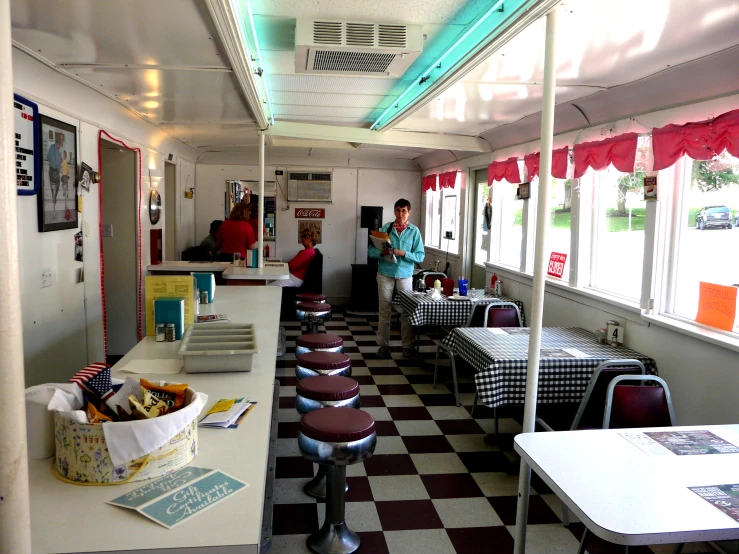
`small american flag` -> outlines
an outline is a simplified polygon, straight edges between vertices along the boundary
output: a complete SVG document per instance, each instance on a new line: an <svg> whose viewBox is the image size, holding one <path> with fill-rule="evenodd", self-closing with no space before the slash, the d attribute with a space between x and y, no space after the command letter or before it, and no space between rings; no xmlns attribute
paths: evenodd
<svg viewBox="0 0 739 554"><path fill-rule="evenodd" d="M74 383L84 390L97 395L104 401L108 400L114 393L112 387L110 369L110 365L100 362L96 362L78 371L69 381Z"/></svg>

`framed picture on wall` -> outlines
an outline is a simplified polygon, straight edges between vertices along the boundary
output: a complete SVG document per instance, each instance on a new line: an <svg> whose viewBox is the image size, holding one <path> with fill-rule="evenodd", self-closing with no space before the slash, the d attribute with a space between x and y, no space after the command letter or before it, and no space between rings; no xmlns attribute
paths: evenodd
<svg viewBox="0 0 739 554"><path fill-rule="evenodd" d="M76 193L77 173L76 128L72 125L56 120L42 114L40 118L40 138L37 151L41 161L41 169L40 190L38 196L39 232L78 228L78 219Z"/></svg>
<svg viewBox="0 0 739 554"><path fill-rule="evenodd" d="M305 229L312 229L316 232L318 239L316 245L322 242L322 220L298 220L298 243L300 243L300 237Z"/></svg>

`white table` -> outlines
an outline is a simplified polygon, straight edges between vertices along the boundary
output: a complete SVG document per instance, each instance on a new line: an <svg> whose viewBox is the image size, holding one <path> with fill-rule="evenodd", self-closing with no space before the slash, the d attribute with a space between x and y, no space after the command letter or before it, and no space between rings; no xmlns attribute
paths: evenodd
<svg viewBox="0 0 739 554"><path fill-rule="evenodd" d="M639 545L739 539L739 523L691 491L687 487L739 483L739 454L724 454L658 457L650 456L618 434L627 430L597 430L591 431L546 432L520 434L515 437L515 450L594 534L610 542L623 545ZM705 429L734 444L739 445L739 425L673 427L668 430ZM641 433L650 429L629 430Z"/></svg>
<svg viewBox="0 0 739 554"><path fill-rule="evenodd" d="M287 263L280 263L279 266L275 263L271 263L262 268L248 268L229 266L222 274L223 279L227 281L227 285L231 286L236 285L246 286L253 285L263 285L270 281L289 279L289 269Z"/></svg>
<svg viewBox="0 0 739 554"><path fill-rule="evenodd" d="M148 265L146 270L150 273L173 273L178 272L182 273L197 272L209 272L220 273L233 265L229 262L206 261L208 262L192 261L165 261L159 264Z"/></svg>
<svg viewBox="0 0 739 554"><path fill-rule="evenodd" d="M117 552L128 553L142 550L149 554L165 554L203 552L216 554L257 553L262 535L262 520L270 438L281 293L279 288L268 287L258 289L217 287L214 303L201 306L201 314L226 313L234 323L255 323L259 353L255 358L254 371L242 373L215 373L166 375L153 373L139 376L152 380L163 379L188 383L196 390L209 394L206 411L220 398L244 395L259 403L237 429L198 429L199 452L191 465L221 470L249 484L248 488L190 519L173 530L168 530L134 512L109 505L105 502L141 486L141 482L115 486L80 486L60 482L50 472L51 459L29 461L33 553ZM156 343L150 336L134 347L113 369L115 377L126 378L117 368L134 359L176 358L179 343Z"/></svg>

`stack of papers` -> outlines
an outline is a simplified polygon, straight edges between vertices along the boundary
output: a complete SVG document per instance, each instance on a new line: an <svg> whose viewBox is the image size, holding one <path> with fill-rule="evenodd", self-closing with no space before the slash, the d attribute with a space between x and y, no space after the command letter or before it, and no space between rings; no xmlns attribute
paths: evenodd
<svg viewBox="0 0 739 554"><path fill-rule="evenodd" d="M239 418L256 402L250 402L248 398L238 398L234 399L221 399L213 406L205 417L198 423L198 427L226 428L239 425Z"/></svg>
<svg viewBox="0 0 739 554"><path fill-rule="evenodd" d="M196 323L230 323L229 317L225 314L205 314L203 315L198 315L196 319Z"/></svg>

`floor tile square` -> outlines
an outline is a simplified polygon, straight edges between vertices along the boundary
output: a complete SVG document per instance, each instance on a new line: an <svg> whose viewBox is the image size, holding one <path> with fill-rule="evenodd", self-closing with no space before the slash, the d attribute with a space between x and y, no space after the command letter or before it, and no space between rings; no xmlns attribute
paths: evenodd
<svg viewBox="0 0 739 554"><path fill-rule="evenodd" d="M350 477L366 477L366 471L363 463L358 463L356 464L352 464L348 466L346 471L347 479Z"/></svg>
<svg viewBox="0 0 739 554"><path fill-rule="evenodd" d="M277 457L300 457L301 455L298 445L297 441L293 438L278 438L276 445L276 453Z"/></svg>
<svg viewBox="0 0 739 554"><path fill-rule="evenodd" d="M432 500L437 512L442 520L445 528L485 527L496 526L501 526L502 522L485 497L478 497L476 498L459 498L437 499Z"/></svg>
<svg viewBox="0 0 739 554"><path fill-rule="evenodd" d="M364 461L365 470L368 476L410 475L414 475L418 473L409 454L398 454L396 455L374 455Z"/></svg>
<svg viewBox="0 0 739 554"><path fill-rule="evenodd" d="M374 455L393 454L407 454L409 453L407 448L403 441L403 438L399 436L378 436Z"/></svg>
<svg viewBox="0 0 739 554"><path fill-rule="evenodd" d="M455 554L455 549L446 533L443 529L432 529L430 530L410 530L386 532L385 536L390 554L407 554L411 552L415 553L432 554Z"/></svg>
<svg viewBox="0 0 739 554"><path fill-rule="evenodd" d="M411 454L411 457L417 470L420 475L431 474L440 474L463 473L467 471L463 463L455 453L433 453L431 454Z"/></svg>
<svg viewBox="0 0 739 554"><path fill-rule="evenodd" d="M515 419L509 418L499 418L498 423L498 432L501 434L517 434L522 432L522 426ZM494 434L494 419L477 419L477 410L475 413L475 418L486 434Z"/></svg>
<svg viewBox="0 0 739 554"><path fill-rule="evenodd" d="M375 376L394 376L399 377L403 375L399 367L386 367L382 366L380 367L366 367L369 373ZM408 382L404 380L402 383Z"/></svg>
<svg viewBox="0 0 739 554"><path fill-rule="evenodd" d="M441 453L448 453L455 452L445 436L438 436L403 436L402 438L410 454Z"/></svg>
<svg viewBox="0 0 739 554"><path fill-rule="evenodd" d="M348 527L354 532L375 531L382 531L382 527L376 510L375 503L371 502L354 502L345 504L345 516ZM317 505L318 520L321 526L325 520L325 504L322 503Z"/></svg>
<svg viewBox="0 0 739 554"><path fill-rule="evenodd" d="M398 364L403 374L407 377L417 378L422 377L428 377L432 380L427 382L431 383L433 379L433 371L426 368L421 367L417 364L408 366L401 366ZM423 380L419 381L424 383L428 381ZM415 382L411 381L409 378L409 382Z"/></svg>
<svg viewBox="0 0 739 554"><path fill-rule="evenodd" d="M369 376L373 374L370 372L370 368L358 366L354 364L352 364L352 376Z"/></svg>
<svg viewBox="0 0 739 554"><path fill-rule="evenodd" d="M283 387L296 386L298 381L297 377L291 376L293 377L279 377L278 379L280 383L281 388Z"/></svg>
<svg viewBox="0 0 739 554"><path fill-rule="evenodd" d="M561 523L559 519L542 498L535 495L531 495L529 503L528 524L542 524ZM488 497L488 500L505 525L515 525L516 519L517 495L515 496L498 496Z"/></svg>
<svg viewBox="0 0 739 554"><path fill-rule="evenodd" d="M477 484L470 474L466 473L458 474L434 475L422 475L421 477L428 492L432 499L445 498L459 498L480 497L484 496L482 492Z"/></svg>
<svg viewBox="0 0 739 554"><path fill-rule="evenodd" d="M278 439L296 439L298 435L299 422L278 422Z"/></svg>
<svg viewBox="0 0 739 554"><path fill-rule="evenodd" d="M288 409L278 409L278 422L299 422L302 416L293 408Z"/></svg>
<svg viewBox="0 0 739 554"><path fill-rule="evenodd" d="M280 397L279 400L279 408L282 409L294 409L295 407L295 397Z"/></svg>
<svg viewBox="0 0 739 554"><path fill-rule="evenodd" d="M291 535L273 535L269 551L270 554L311 554L306 544L307 534L293 534Z"/></svg>
<svg viewBox="0 0 739 554"><path fill-rule="evenodd" d="M313 463L302 457L283 457L277 458L276 462L275 475L276 479L280 479L284 478L288 479L297 478L312 478L314 474Z"/></svg>
<svg viewBox="0 0 739 554"><path fill-rule="evenodd" d="M371 396L379 396L380 393L376 385L372 384L360 384L360 397Z"/></svg>
<svg viewBox="0 0 739 554"><path fill-rule="evenodd" d="M579 539L575 537L571 531L559 524L547 524L535 525L529 524L527 528L526 541L526 554L546 554L565 553L570 554L578 551ZM589 546L586 551L590 554L604 554L608 552L624 554L624 546L612 545L615 549L606 551L592 550ZM630 547L628 553L646 554L651 552L648 547ZM515 524L507 527L511 536L515 536Z"/></svg>
<svg viewBox="0 0 739 554"><path fill-rule="evenodd" d="M395 407L393 408L387 408L387 411L394 421L406 420L428 420L433 419L426 407Z"/></svg>
<svg viewBox="0 0 739 554"><path fill-rule="evenodd" d="M395 475L393 476L372 476L368 477L373 496L375 501L416 500L428 499L429 495L419 475Z"/></svg>
<svg viewBox="0 0 739 554"><path fill-rule="evenodd" d="M510 463L507 457L501 451L487 451L483 452L456 452L459 458L465 466L467 471L471 473L494 472L507 472L510 467Z"/></svg>
<svg viewBox="0 0 739 554"><path fill-rule="evenodd" d="M438 423L439 427L445 435L457 435L480 434L484 434L484 432L480 426L475 420L469 419L465 419L461 420L439 420Z"/></svg>
<svg viewBox="0 0 739 554"><path fill-rule="evenodd" d="M417 395L413 394L387 394L383 393L383 396L386 406L391 407L423 407L423 404ZM381 386L379 387L381 390L385 387Z"/></svg>
<svg viewBox="0 0 739 554"><path fill-rule="evenodd" d="M308 482L308 478L280 478L275 480L273 498L275 504L292 504L313 503L316 501L303 492L303 486Z"/></svg>
<svg viewBox="0 0 739 554"><path fill-rule="evenodd" d="M397 436L400 434L396 426L396 422L392 421L380 421L376 420L375 423L376 429L376 433L378 437L389 436ZM370 408L364 410L369 412Z"/></svg>
<svg viewBox="0 0 739 554"><path fill-rule="evenodd" d="M416 530L423 529L442 529L443 525L431 500L411 500L407 501L386 501L376 502L377 511L384 531ZM424 552L406 548L405 552Z"/></svg>
<svg viewBox="0 0 739 554"><path fill-rule="evenodd" d="M509 474L505 472L492 471L486 472L472 473L473 478L481 489L486 497L497 496L514 496L518 494L518 483L519 477L517 472L514 474Z"/></svg>
<svg viewBox="0 0 739 554"><path fill-rule="evenodd" d="M376 532L360 532L358 534L361 540L360 548L357 550L357 554L389 554L389 552L384 533L380 531Z"/></svg>
<svg viewBox="0 0 739 554"><path fill-rule="evenodd" d="M481 545L485 545L489 552L493 552L496 554L512 554L514 546L514 540L512 536L504 526L497 526L493 527L481 527L465 528L445 529L455 549L457 554L481 554ZM577 549L569 551L573 552Z"/></svg>
<svg viewBox="0 0 739 554"><path fill-rule="evenodd" d="M378 395L365 395L361 393L361 386L360 389L360 396L361 408L380 407L386 407L385 401L382 396Z"/></svg>
<svg viewBox="0 0 739 554"><path fill-rule="evenodd" d="M347 483L349 487L349 490L346 494L345 501L346 503L361 502L370 502L374 500L369 480L366 476L347 476Z"/></svg>
<svg viewBox="0 0 739 554"><path fill-rule="evenodd" d="M435 435L439 435L443 434L435 421L431 420L406 420L402 421L395 421L395 424L401 436L412 436Z"/></svg>
<svg viewBox="0 0 739 554"><path fill-rule="evenodd" d="M464 407L448 406L429 406L427 409L433 418L434 420L453 419L470 419L471 417Z"/></svg>
<svg viewBox="0 0 739 554"><path fill-rule="evenodd" d="M282 399L282 397L287 397L294 398L296 394L296 387L294 386L282 386L281 384L279 391L279 395Z"/></svg>
<svg viewBox="0 0 739 554"><path fill-rule="evenodd" d="M445 385L446 384L438 383L435 386L431 383L417 383L412 385L416 393L420 395L445 395L451 394L452 390Z"/></svg>
<svg viewBox="0 0 739 554"><path fill-rule="evenodd" d="M301 504L273 504L273 535L280 535L309 534L318 530L319 526L318 524L317 507L315 503L305 503Z"/></svg>
<svg viewBox="0 0 739 554"><path fill-rule="evenodd" d="M402 374L392 375L381 375L373 374L374 380L377 385L380 386L380 392L383 394L416 394L412 387L412 386L408 384L407 378ZM397 390L401 390L404 392L392 392L397 389ZM382 387L386 387L384 391Z"/></svg>
<svg viewBox="0 0 739 554"><path fill-rule="evenodd" d="M485 443L484 439L486 435L482 434L460 434L458 435L450 435L447 437L450 443L457 452L497 451L501 448Z"/></svg>
<svg viewBox="0 0 739 554"><path fill-rule="evenodd" d="M357 381L358 384L363 385L374 385L375 383L373 376L369 375L352 375L352 378Z"/></svg>
<svg viewBox="0 0 739 554"><path fill-rule="evenodd" d="M394 359L377 359L367 358L365 355L365 359L367 367L371 368L380 367L391 367L396 368L398 367Z"/></svg>

